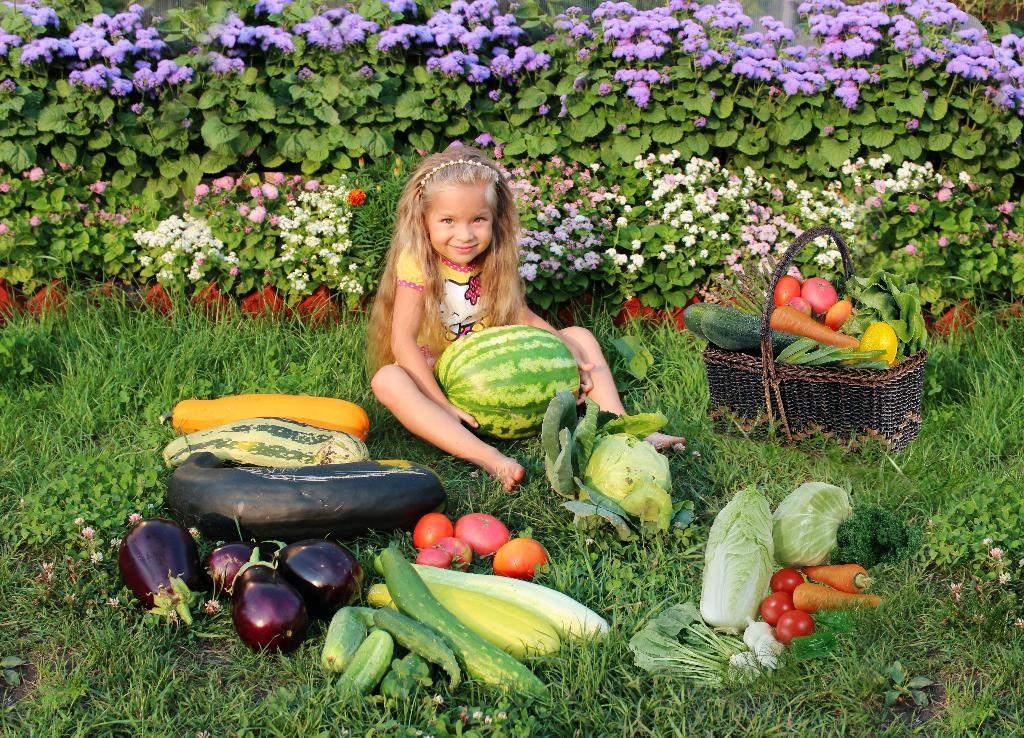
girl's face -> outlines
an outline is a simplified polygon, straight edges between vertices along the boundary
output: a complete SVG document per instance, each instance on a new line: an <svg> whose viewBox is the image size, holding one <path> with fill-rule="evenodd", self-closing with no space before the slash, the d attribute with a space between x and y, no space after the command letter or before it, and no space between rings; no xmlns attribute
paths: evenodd
<svg viewBox="0 0 1024 738"><path fill-rule="evenodd" d="M492 239L493 216L485 195L487 186L472 184L468 185L452 184L438 188L433 194L430 205L423 216L431 245L437 253L455 263L463 266L467 265L488 248Z"/></svg>

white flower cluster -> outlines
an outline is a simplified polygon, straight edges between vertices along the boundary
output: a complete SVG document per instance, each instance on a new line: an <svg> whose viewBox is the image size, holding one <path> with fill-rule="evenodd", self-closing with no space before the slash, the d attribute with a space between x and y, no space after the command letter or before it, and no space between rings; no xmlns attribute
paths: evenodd
<svg viewBox="0 0 1024 738"><path fill-rule="evenodd" d="M922 165L907 160L899 165L893 173L890 168L893 159L888 153L865 160L862 156L855 161L846 160L841 170L846 175L851 177L855 186L863 188L867 192L882 195L886 193L919 192L932 192L942 187L947 180L943 175L935 171L930 161ZM970 183L970 176L965 172L960 172L960 181L963 185Z"/></svg>
<svg viewBox="0 0 1024 738"><path fill-rule="evenodd" d="M138 260L144 268L144 276L155 274L157 281L164 285L176 283L181 276L193 283L209 277L213 271L227 271L240 262L234 251L224 253L225 244L214 236L209 224L204 220L186 214L182 217L174 215L160 222L155 229L150 231L140 230L133 234L134 241L142 248Z"/></svg>
<svg viewBox="0 0 1024 738"><path fill-rule="evenodd" d="M823 189L806 189L794 181L772 181L747 166L740 174L724 168L717 159L691 158L685 161L678 150L636 158L634 165L647 181L642 222L643 248L634 240L632 254L610 249L605 254L627 274L633 274L644 265L631 258L638 254L654 265L664 261L674 275L689 272L688 281L705 278L692 271L699 268L721 276L744 272L748 266L764 271L801 230L820 224L830 224L847 239L856 231L861 205L845 198L838 182ZM813 258L817 264L831 268L842 260L839 251L823 237Z"/></svg>
<svg viewBox="0 0 1024 738"><path fill-rule="evenodd" d="M348 188L343 183L336 185L323 185L314 191L302 191L289 207L289 213L278 221L283 247L276 261L282 270L287 270L287 279L290 287L296 294L303 294L310 286L321 283L349 294L363 294L364 287L355 274L360 268L351 253L353 248L348 231L353 212L347 202Z"/></svg>

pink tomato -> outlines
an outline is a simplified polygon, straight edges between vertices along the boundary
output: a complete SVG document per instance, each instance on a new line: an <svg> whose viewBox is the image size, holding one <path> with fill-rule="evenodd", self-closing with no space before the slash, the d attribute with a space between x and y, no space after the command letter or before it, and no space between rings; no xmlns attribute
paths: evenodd
<svg viewBox="0 0 1024 738"><path fill-rule="evenodd" d="M480 513L472 513L459 518L454 527L454 533L455 537L469 544L474 554L478 556L486 556L494 554L498 549L510 540L510 534L507 528L502 522L492 515Z"/></svg>
<svg viewBox="0 0 1024 738"><path fill-rule="evenodd" d="M823 278L816 277L806 280L803 284L801 290L801 297L807 301L815 314L824 314L838 301L837 293L831 284Z"/></svg>
<svg viewBox="0 0 1024 738"><path fill-rule="evenodd" d="M812 314L812 308L810 303L805 299L801 297L794 297L789 301L789 306L808 315Z"/></svg>
<svg viewBox="0 0 1024 738"><path fill-rule="evenodd" d="M452 559L451 564L454 568L462 570L467 569L472 560L473 556L472 550L468 543L455 537L446 537L438 541L434 547L448 553Z"/></svg>
<svg viewBox="0 0 1024 738"><path fill-rule="evenodd" d="M452 555L447 551L440 548L425 548L420 550L416 558L416 563L419 564L444 569L449 568L453 561Z"/></svg>

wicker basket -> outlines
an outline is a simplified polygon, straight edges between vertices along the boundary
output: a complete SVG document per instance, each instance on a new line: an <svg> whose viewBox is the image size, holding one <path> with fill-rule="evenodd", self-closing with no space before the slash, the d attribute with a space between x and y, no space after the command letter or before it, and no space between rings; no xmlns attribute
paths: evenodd
<svg viewBox="0 0 1024 738"><path fill-rule="evenodd" d="M773 297L776 284L788 270L795 255L809 243L821 236L831 236L841 253L847 282L852 275L851 261L848 249L840 236L828 226L818 226L801 234L787 250L774 272L762 315L761 356L725 350L709 345L703 354L710 392L710 411L713 419L731 418L748 429L780 422L789 441L813 435L827 434L844 441L874 436L895 451L901 451L918 435L921 420L920 411L927 352L922 350L886 370L791 365L776 362L771 352L768 327L775 307Z"/></svg>

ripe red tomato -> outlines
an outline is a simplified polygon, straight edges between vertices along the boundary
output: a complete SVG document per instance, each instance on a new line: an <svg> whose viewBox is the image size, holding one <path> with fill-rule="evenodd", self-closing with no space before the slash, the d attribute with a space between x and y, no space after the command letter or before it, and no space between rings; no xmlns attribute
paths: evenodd
<svg viewBox="0 0 1024 738"><path fill-rule="evenodd" d="M776 286L774 293L774 300L776 307L788 305L793 298L801 295L801 281L790 275L785 275L779 281Z"/></svg>
<svg viewBox="0 0 1024 738"><path fill-rule="evenodd" d="M506 526L494 516L482 513L473 513L460 517L454 526L454 536L470 545L475 555L480 556L485 556L493 554L510 539L510 534Z"/></svg>
<svg viewBox="0 0 1024 738"><path fill-rule="evenodd" d="M545 565L549 560L547 552L541 544L531 538L516 538L502 546L496 553L493 563L494 572L498 575L528 580L532 580L534 576L536 567Z"/></svg>
<svg viewBox="0 0 1024 738"><path fill-rule="evenodd" d="M805 581L801 573L795 569L791 568L785 568L778 571L771 577L770 586L772 592L787 592L791 594L796 588Z"/></svg>
<svg viewBox="0 0 1024 738"><path fill-rule="evenodd" d="M794 609L786 612L781 615L776 625L776 639L784 644L789 644L794 638L813 634L815 627L813 619L808 613Z"/></svg>
<svg viewBox="0 0 1024 738"><path fill-rule="evenodd" d="M794 609L792 595L787 592L775 592L764 599L761 604L759 610L764 621L770 625L775 626L778 622L781 615L790 610Z"/></svg>
<svg viewBox="0 0 1024 738"><path fill-rule="evenodd" d="M444 515L440 513L427 513L417 523L413 532L413 544L418 549L430 548L442 539L454 535L454 528L452 522Z"/></svg>

